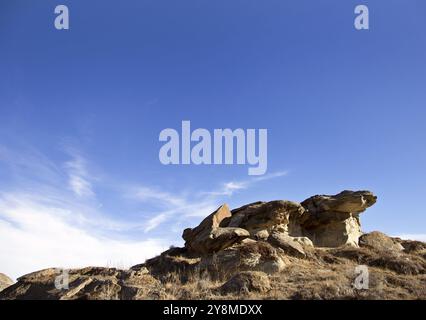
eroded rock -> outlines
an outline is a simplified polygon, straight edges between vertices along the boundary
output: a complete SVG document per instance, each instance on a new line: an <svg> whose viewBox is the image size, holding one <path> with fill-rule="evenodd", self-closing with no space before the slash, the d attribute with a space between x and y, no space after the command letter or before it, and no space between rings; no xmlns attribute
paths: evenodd
<svg viewBox="0 0 426 320"><path fill-rule="evenodd" d="M300 227L300 223L299 221L305 210L301 205L295 202L279 200L280 201L262 202L257 202L232 210L232 217L223 220L220 226L229 227L237 227L245 229L250 232L251 236L255 236L259 232L265 230L268 232L277 231L287 232L295 236L301 235Z"/></svg>
<svg viewBox="0 0 426 320"><path fill-rule="evenodd" d="M204 254L220 251L250 236L250 233L244 229L236 227L219 227L222 220L232 215L228 207L225 203L200 223L196 228L190 229L191 228L185 229L182 236L185 241L185 247L195 253Z"/></svg>
<svg viewBox="0 0 426 320"><path fill-rule="evenodd" d="M228 277L238 271L251 271L249 270L261 271L270 274L276 273L282 271L286 264L285 258L280 255L276 248L275 248L266 242L250 240L233 246L209 256L203 257L199 266L200 270L207 270L209 274L216 275L220 277Z"/></svg>
<svg viewBox="0 0 426 320"><path fill-rule="evenodd" d="M369 247L381 251L396 251L396 252L404 250L404 247L400 243L384 234L375 230L374 232L363 234L359 239L359 245L363 247Z"/></svg>
<svg viewBox="0 0 426 320"><path fill-rule="evenodd" d="M2 273L0 273L0 291L1 291L12 285L14 283L12 279L9 278L9 277Z"/></svg>
<svg viewBox="0 0 426 320"><path fill-rule="evenodd" d="M47 269L32 273L19 278L17 283L0 292L0 299L49 299L72 300L76 299L91 300L132 299L150 299L161 298L161 289L160 282L147 273L130 270L126 271L113 268L87 267L89 268L68 270L68 288L58 288L55 284L55 280L60 273L56 268Z"/></svg>
<svg viewBox="0 0 426 320"><path fill-rule="evenodd" d="M268 240L271 244L284 250L284 252L290 255L295 256L300 258L304 258L306 255L302 245L297 241L296 241L291 237L286 234L278 232L274 232L269 236Z"/></svg>
<svg viewBox="0 0 426 320"><path fill-rule="evenodd" d="M359 218L359 214L376 202L377 198L374 194L368 191L344 191L336 195L316 195L305 200L301 204L306 210L301 225L305 236L311 239L315 246L324 247L337 247L343 245L347 245L358 246L358 238L362 235Z"/></svg>

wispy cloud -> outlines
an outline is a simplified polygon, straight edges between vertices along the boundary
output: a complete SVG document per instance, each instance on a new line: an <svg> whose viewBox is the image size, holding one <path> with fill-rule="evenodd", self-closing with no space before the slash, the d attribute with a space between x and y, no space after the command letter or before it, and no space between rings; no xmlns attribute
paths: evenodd
<svg viewBox="0 0 426 320"><path fill-rule="evenodd" d="M128 195L139 201L144 202L155 202L160 204L164 206L172 207L181 206L185 206L187 203L185 198L177 196L171 193L159 190L159 188L143 186L140 186L133 189Z"/></svg>
<svg viewBox="0 0 426 320"><path fill-rule="evenodd" d="M7 167L9 171L13 174L18 183L23 183L27 184L32 183L39 183L50 184L57 183L62 177L61 168L57 166L54 162L47 158L44 154L29 146L23 146L12 148L7 147L3 145L0 145L0 163Z"/></svg>
<svg viewBox="0 0 426 320"><path fill-rule="evenodd" d="M164 214L160 214L152 218L147 221L144 228L144 232L148 232L156 228L167 219L167 215L163 213Z"/></svg>
<svg viewBox="0 0 426 320"><path fill-rule="evenodd" d="M85 159L80 155L73 150L70 154L72 159L65 163L65 168L67 172L68 176L68 184L70 188L77 196L82 197L93 197L95 194L93 190L92 184L90 181L90 177L87 169L87 165Z"/></svg>
<svg viewBox="0 0 426 320"><path fill-rule="evenodd" d="M223 184L222 187L217 190L209 191L203 193L205 194L215 196L231 196L237 191L246 189L259 182L268 180L280 177L287 175L287 171L281 171L273 173L267 174L262 176L254 177L250 179L239 181L230 181Z"/></svg>
<svg viewBox="0 0 426 320"><path fill-rule="evenodd" d="M115 236L101 230L101 225L96 226L80 223L78 214L73 208L64 205L58 207L56 203L49 203L33 197L29 197L24 194L0 194L0 243L4 244L0 251L0 265L3 272L15 278L38 269L50 267L81 267L89 265L105 266L109 264L115 264L121 267L127 267L141 262L159 253L167 247L166 242L158 239L134 240L125 239L119 236Z"/></svg>
<svg viewBox="0 0 426 320"><path fill-rule="evenodd" d="M250 179L239 181L230 181L222 184L215 190L181 194L159 191L159 188L143 187L133 188L130 193L132 198L143 203L156 202L162 204L162 209L151 212L151 218L143 224L143 228L144 232L149 232L154 230L164 224L172 221L177 223L196 217L204 217L214 211L218 206L220 201L225 197L229 199L235 192L249 188L257 183L276 178L285 176L287 172L282 171L273 173L260 177L254 177Z"/></svg>
<svg viewBox="0 0 426 320"><path fill-rule="evenodd" d="M0 271L15 277L36 270L47 267L80 267L88 265L104 266L111 263L126 266L142 262L165 249L175 235L181 232L182 228L195 224L198 220L214 211L221 202L232 197L235 192L246 189L259 182L278 177L285 176L284 172L275 173L242 181L230 181L219 185L217 190L185 192L168 190L161 186L139 185L114 180L112 187L91 170L95 166L77 149L65 148L65 154L70 158L62 163L55 163L36 150L30 149L16 151L0 146L0 161L9 167L14 180L12 184L4 185L0 191L0 243L5 244L0 249ZM125 204L129 202L133 212L130 219L112 212L100 204L96 190L110 186L110 192Z"/></svg>
<svg viewBox="0 0 426 320"><path fill-rule="evenodd" d="M48 267L81 267L89 265L107 266L112 265L127 267L140 262L161 252L167 247L166 239L129 236L127 232L143 228L144 224L137 221L121 221L100 210L99 203L91 200L95 195L92 184L93 178L89 173L87 160L77 152L67 153L72 159L61 165L55 165L39 153L31 150L17 152L0 146L0 161L10 168L9 172L15 180L0 190L0 243L5 244L0 249L0 263L1 271L15 278L29 272ZM67 184L71 189L64 188Z"/></svg>

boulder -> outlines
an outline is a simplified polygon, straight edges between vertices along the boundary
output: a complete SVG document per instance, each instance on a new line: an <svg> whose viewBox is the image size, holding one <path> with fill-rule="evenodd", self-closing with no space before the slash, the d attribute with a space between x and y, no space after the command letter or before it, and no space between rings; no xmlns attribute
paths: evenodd
<svg viewBox="0 0 426 320"><path fill-rule="evenodd" d="M204 270L215 277L220 278L228 277L233 274L240 271L261 271L269 274L273 274L282 271L286 264L285 259L279 254L278 250L266 242L248 239L240 243L211 255L203 257L199 266L200 271Z"/></svg>
<svg viewBox="0 0 426 320"><path fill-rule="evenodd" d="M396 252L404 250L404 248L397 240L393 239L382 233L377 231L372 231L374 232L363 234L359 239L359 245L362 247L369 247L375 249L379 251L394 251Z"/></svg>
<svg viewBox="0 0 426 320"><path fill-rule="evenodd" d="M331 215L334 213L361 213L376 202L377 198L371 191L354 191L346 190L334 195L317 195L309 198L302 202L302 206L307 209L308 209L311 214L318 214L327 217L327 214Z"/></svg>
<svg viewBox="0 0 426 320"><path fill-rule="evenodd" d="M316 195L305 200L301 204L306 210L301 223L304 235L310 238L313 242L315 246L324 247L337 247L343 245L349 245L357 247L359 238L362 234L359 219L359 214L376 202L377 198L374 194L368 191L344 191L336 195Z"/></svg>
<svg viewBox="0 0 426 320"><path fill-rule="evenodd" d="M286 234L278 232L274 232L269 236L268 240L271 244L282 249L286 254L301 258L304 258L306 255L302 245L297 241L296 241L291 237Z"/></svg>
<svg viewBox="0 0 426 320"><path fill-rule="evenodd" d="M253 236L254 239L257 240L261 240L266 241L268 239L269 235L269 234L268 230L264 229L262 230L260 230L256 232Z"/></svg>
<svg viewBox="0 0 426 320"><path fill-rule="evenodd" d="M257 292L264 293L270 290L271 286L268 275L262 272L256 271L244 271L236 274L220 287L220 291L224 294L239 294L253 292Z"/></svg>
<svg viewBox="0 0 426 320"><path fill-rule="evenodd" d="M1 291L12 285L14 283L12 279L9 278L9 277L2 273L0 273L0 291Z"/></svg>
<svg viewBox="0 0 426 320"><path fill-rule="evenodd" d="M314 246L312 241L307 237L292 237L293 240L300 244L305 248L313 248Z"/></svg>
<svg viewBox="0 0 426 320"><path fill-rule="evenodd" d="M250 233L244 229L236 227L219 227L222 220L231 216L228 206L224 204L202 221L196 228L190 229L191 228L185 229L182 236L185 241L185 247L194 253L205 254L216 252L231 246L235 243L239 242L244 239L249 237Z"/></svg>

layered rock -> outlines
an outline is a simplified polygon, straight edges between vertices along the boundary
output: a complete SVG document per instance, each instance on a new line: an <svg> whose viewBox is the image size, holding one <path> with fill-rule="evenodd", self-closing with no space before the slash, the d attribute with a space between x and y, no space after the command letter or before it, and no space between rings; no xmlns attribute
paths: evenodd
<svg viewBox="0 0 426 320"><path fill-rule="evenodd" d="M13 280L9 278L9 277L2 273L0 273L0 291L4 290L5 289L13 284Z"/></svg>
<svg viewBox="0 0 426 320"><path fill-rule="evenodd" d="M335 247L347 244L347 245L358 246L358 240L362 233L359 218L359 214L375 203L378 198L369 191L344 191L335 195L316 195L305 200L301 204L306 210L301 225L304 235L311 239L315 246L324 247Z"/></svg>
<svg viewBox="0 0 426 320"><path fill-rule="evenodd" d="M49 299L72 300L76 299L89 300L134 299L161 298L162 291L161 290L160 282L145 271L127 271L110 268L89 267L81 269L72 269L67 272L68 282L67 287L58 287L57 280L62 271L54 268L47 269L32 273L19 278L17 283L5 289L0 295L0 299Z"/></svg>
<svg viewBox="0 0 426 320"><path fill-rule="evenodd" d="M261 232L266 232L270 233L273 231L285 232L290 234L296 236L301 234L300 227L300 220L305 211L303 207L299 203L288 201L278 200L280 201L262 202L257 202L232 210L232 217L223 220L220 226L227 227L237 227L245 229L249 231L252 237Z"/></svg>
<svg viewBox="0 0 426 320"><path fill-rule="evenodd" d="M202 257L198 266L199 270L206 271L215 278L227 277L238 271L261 271L269 274L273 274L282 271L286 264L287 260L285 256L281 254L279 250L266 242L248 239L239 244L236 244L215 254Z"/></svg>
<svg viewBox="0 0 426 320"><path fill-rule="evenodd" d="M306 256L303 246L300 242L284 233L274 232L269 236L268 241L275 246L280 248L286 253L290 255L298 257L303 258Z"/></svg>
<svg viewBox="0 0 426 320"><path fill-rule="evenodd" d="M226 203L205 219L195 229L185 229L183 236L186 242L185 246L192 251L201 254L216 252L227 248L249 237L258 241L267 241L271 240L277 243L276 238L291 237L301 244L323 247L336 247L344 245L358 246L358 239L362 234L358 215L376 202L376 197L370 191L344 191L335 195L318 195L311 197L300 203L282 200L267 202L255 202L230 211Z"/></svg>
<svg viewBox="0 0 426 320"><path fill-rule="evenodd" d="M219 251L228 247L237 242L249 237L250 235L248 231L244 229L235 227L230 227L224 228L220 227L220 223L226 218L231 217L231 213L227 205L224 204L206 218L194 229L185 229L182 236L185 241L185 246L193 252L195 253L204 254Z"/></svg>

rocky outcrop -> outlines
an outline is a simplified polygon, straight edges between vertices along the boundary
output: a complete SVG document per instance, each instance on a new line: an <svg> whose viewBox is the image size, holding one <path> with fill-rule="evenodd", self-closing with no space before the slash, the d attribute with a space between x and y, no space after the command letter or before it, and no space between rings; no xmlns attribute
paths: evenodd
<svg viewBox="0 0 426 320"><path fill-rule="evenodd" d="M109 268L91 268L68 270L69 286L66 290L55 286L58 275L58 269L47 269L20 277L17 283L0 292L0 299L214 299L240 297L277 299L372 299L426 299L426 243L389 237L379 232L361 233L359 215L376 202L376 197L369 191L344 191L335 195L317 195L300 203L289 201L255 202L231 211L225 203L198 225L183 232L185 243L183 248L172 247L158 256L125 270ZM354 288L355 268L361 265L368 266L371 278L369 290L364 292Z"/></svg>
<svg viewBox="0 0 426 320"><path fill-rule="evenodd" d="M279 201L263 202L257 202L232 210L232 216L224 220L220 225L224 227L236 227L245 229L249 231L252 237L261 232L270 232L274 231L285 232L295 235L300 235L300 219L306 210L298 203L290 201Z"/></svg>
<svg viewBox="0 0 426 320"><path fill-rule="evenodd" d="M238 271L261 271L269 274L273 274L281 271L284 269L287 260L285 256L281 254L279 250L266 242L260 242L249 239L212 255L207 255L202 258L198 267L202 271L206 271L214 278L226 278Z"/></svg>
<svg viewBox="0 0 426 320"><path fill-rule="evenodd" d="M265 240L269 239L276 242L275 237L294 237L298 242L310 243L318 247L336 247L344 245L358 246L358 239L362 235L359 218L359 214L375 203L377 198L370 191L344 191L335 195L318 195L311 197L300 203L288 201L255 202L230 211L226 203L205 219L195 229L185 229L183 236L186 242L185 246L192 251L202 254L220 251L249 237L255 240ZM273 237L269 236L274 233Z"/></svg>
<svg viewBox="0 0 426 320"><path fill-rule="evenodd" d="M13 280L9 278L9 277L2 273L0 273L0 291L4 290L5 289L13 284Z"/></svg>
<svg viewBox="0 0 426 320"><path fill-rule="evenodd" d="M235 227L230 227L224 228L220 227L220 223L226 218L231 217L231 213L227 205L224 204L206 218L194 229L185 229L182 236L186 242L185 245L188 249L195 253L205 254L218 251L226 248L237 242L249 237L250 235L248 231L244 229Z"/></svg>
<svg viewBox="0 0 426 320"><path fill-rule="evenodd" d="M291 237L285 234L285 233L274 232L269 236L268 240L269 242L277 247L282 249L287 254L302 258L304 258L306 255L302 245L298 241Z"/></svg>
<svg viewBox="0 0 426 320"><path fill-rule="evenodd" d="M335 195L317 195L307 199L300 204L306 209L303 219L302 226L304 235L311 239L315 246L324 247L335 247L347 244L347 245L358 246L358 238L362 235L359 218L359 214L375 203L378 198L369 191L344 191Z"/></svg>
<svg viewBox="0 0 426 320"><path fill-rule="evenodd" d="M69 300L80 299L85 300L138 299L161 298L162 293L160 282L143 270L137 271L126 271L113 268L108 268L88 267L88 268L63 271L55 268L47 269L32 273L19 278L17 283L7 288L1 292L0 299L11 299L54 299Z"/></svg>

